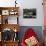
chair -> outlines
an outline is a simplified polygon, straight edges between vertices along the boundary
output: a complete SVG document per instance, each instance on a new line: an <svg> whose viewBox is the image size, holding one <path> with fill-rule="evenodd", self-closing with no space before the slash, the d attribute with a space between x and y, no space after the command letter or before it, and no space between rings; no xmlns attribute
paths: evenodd
<svg viewBox="0 0 46 46"><path fill-rule="evenodd" d="M32 28L28 28L24 35L24 37L22 39L21 46L27 46L28 42L26 44L25 40L28 39L29 41L30 36L32 39L32 36L36 38L37 42L38 43L34 45L37 46L41 46L41 45L38 39L37 40L37 35L36 34ZM31 44L31 43L30 42L30 44ZM29 46L30 46L30 45L29 44Z"/></svg>

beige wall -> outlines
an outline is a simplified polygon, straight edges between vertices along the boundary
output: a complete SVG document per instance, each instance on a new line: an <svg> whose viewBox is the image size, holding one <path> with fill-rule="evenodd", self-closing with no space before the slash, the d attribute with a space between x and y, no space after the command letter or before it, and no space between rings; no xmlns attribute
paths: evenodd
<svg viewBox="0 0 46 46"><path fill-rule="evenodd" d="M42 5L42 0L24 0L24 3L22 3L22 6L20 7L21 10L20 10L20 18L19 18L19 24L20 24L20 26L43 26L43 5ZM31 9L31 8L36 8L37 13L36 13L37 15L36 14L37 18L36 19L25 19L23 18L23 9L22 8L28 8L28 9ZM23 4L25 4L23 5ZM23 6L25 6L23 7ZM21 4L21 3L20 4ZM22 8L21 7L22 7Z"/></svg>

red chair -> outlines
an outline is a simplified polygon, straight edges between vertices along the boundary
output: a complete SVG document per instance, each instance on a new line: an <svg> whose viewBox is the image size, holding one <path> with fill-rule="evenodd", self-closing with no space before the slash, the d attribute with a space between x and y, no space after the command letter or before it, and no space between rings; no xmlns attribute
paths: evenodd
<svg viewBox="0 0 46 46"><path fill-rule="evenodd" d="M33 36L37 39L37 35L36 34L33 30L34 29L31 28L27 29L27 31L25 33L24 37L22 39L21 46L27 46L25 42L26 38L27 40L28 38ZM36 41L38 41L36 45L34 46L41 46L40 42L38 40Z"/></svg>

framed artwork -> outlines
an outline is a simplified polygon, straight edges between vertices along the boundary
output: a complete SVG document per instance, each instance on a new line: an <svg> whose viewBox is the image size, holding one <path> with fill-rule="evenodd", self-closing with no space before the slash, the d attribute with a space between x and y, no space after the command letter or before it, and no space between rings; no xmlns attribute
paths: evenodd
<svg viewBox="0 0 46 46"><path fill-rule="evenodd" d="M9 13L11 15L16 15L18 12L14 10L10 10Z"/></svg>
<svg viewBox="0 0 46 46"><path fill-rule="evenodd" d="M25 9L27 8L23 9L23 18L36 18L36 9L35 8L31 9Z"/></svg>
<svg viewBox="0 0 46 46"><path fill-rule="evenodd" d="M9 15L9 10L2 10L2 15Z"/></svg>

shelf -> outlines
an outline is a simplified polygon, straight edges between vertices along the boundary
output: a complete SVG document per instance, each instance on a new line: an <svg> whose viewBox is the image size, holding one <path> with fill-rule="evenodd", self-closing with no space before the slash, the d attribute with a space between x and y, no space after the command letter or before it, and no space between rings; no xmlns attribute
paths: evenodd
<svg viewBox="0 0 46 46"><path fill-rule="evenodd" d="M9 42L2 42L3 44L3 46L18 46L18 42L16 40L15 42L13 41Z"/></svg>
<svg viewBox="0 0 46 46"><path fill-rule="evenodd" d="M0 22L1 24L0 24L0 31L1 33L0 34L1 39L0 39L0 46L18 46L19 39L18 39L18 32L20 28L20 26L19 26L19 21L18 21L19 13L18 13L19 12L18 10L19 10L19 7L0 7ZM5 35L7 35L7 39ZM13 21L15 22L13 23ZM10 39L10 38L12 38ZM11 17L11 18L10 17ZM5 32L6 31L6 32ZM13 32L12 31L13 31ZM8 32L8 33L7 32ZM12 33L11 33L12 32ZM6 34L5 33L6 33ZM5 35L4 34L5 34ZM5 38L6 38L6 39ZM15 39L15 40L14 40Z"/></svg>
<svg viewBox="0 0 46 46"><path fill-rule="evenodd" d="M2 16L2 20L1 23L3 24L7 24L5 23L10 24L19 24L18 17L19 16L15 16L11 15L12 16Z"/></svg>
<svg viewBox="0 0 46 46"><path fill-rule="evenodd" d="M0 24L1 30L1 31L6 28L12 29L14 31L16 28L17 32L18 32L20 28L19 24L14 25L16 24Z"/></svg>
<svg viewBox="0 0 46 46"><path fill-rule="evenodd" d="M18 7L0 7L0 10L8 10L6 9L10 10L8 9L12 10L13 9L18 10L20 8Z"/></svg>
<svg viewBox="0 0 46 46"><path fill-rule="evenodd" d="M20 41L18 40L14 40L16 41L9 40L11 41L2 41L6 43L11 42L9 43L15 42L13 43L18 42Z"/></svg>
<svg viewBox="0 0 46 46"><path fill-rule="evenodd" d="M3 16L20 16L17 14L13 14L15 15L0 15Z"/></svg>
<svg viewBox="0 0 46 46"><path fill-rule="evenodd" d="M3 15L7 15L5 16L10 15L17 15L18 17L18 11L19 7L0 7L0 14Z"/></svg>
<svg viewBox="0 0 46 46"><path fill-rule="evenodd" d="M12 24L12 22L13 20L11 21L11 23L9 23L10 21L9 21L9 16L12 17L13 16L16 17L15 21L14 21L15 23L13 23L13 24L18 24L18 17L19 17L19 13L18 13L19 7L0 7L0 16L1 16L0 20L1 21L0 24L6 24L7 23L7 24ZM16 16L17 16L17 17ZM11 20L11 19L10 19Z"/></svg>

